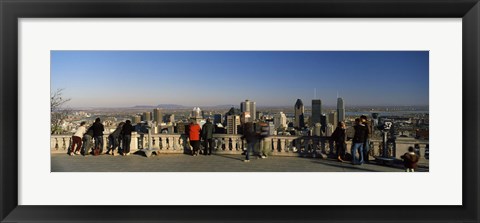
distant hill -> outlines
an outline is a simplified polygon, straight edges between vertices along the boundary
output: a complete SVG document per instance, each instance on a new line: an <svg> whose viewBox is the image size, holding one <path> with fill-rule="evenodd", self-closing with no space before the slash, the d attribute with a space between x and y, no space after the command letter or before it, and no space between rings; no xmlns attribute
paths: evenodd
<svg viewBox="0 0 480 223"><path fill-rule="evenodd" d="M155 106L149 105L137 105L132 108L152 109L155 108L172 109L178 109L187 108L186 106L175 104L160 104Z"/></svg>

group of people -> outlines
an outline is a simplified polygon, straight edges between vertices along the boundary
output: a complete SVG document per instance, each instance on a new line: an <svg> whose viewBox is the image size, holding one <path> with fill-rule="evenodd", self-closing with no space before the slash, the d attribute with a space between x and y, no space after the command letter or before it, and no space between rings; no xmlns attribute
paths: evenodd
<svg viewBox="0 0 480 223"><path fill-rule="evenodd" d="M201 149L201 140L203 140L203 155L211 155L213 148L213 136L215 128L210 119L207 119L205 124L201 127L197 122L193 121L189 124L187 132L188 132L187 137L188 136L192 149L191 156L199 156ZM261 138L266 136L265 133L268 132L268 125L265 125L265 123L259 123L247 122L243 124L242 129L243 134L242 139L246 139L246 149L244 155L246 156L244 162L250 162L250 155L254 150L255 146L260 142ZM267 151L260 151L259 156L261 158L267 158Z"/></svg>
<svg viewBox="0 0 480 223"><path fill-rule="evenodd" d="M352 165L361 165L364 163L369 163L370 141L371 136L372 132L372 126L370 122L364 114L358 118L355 119L355 125L353 126L354 132L350 154L345 153L347 149L346 142L348 139L346 131L346 127L345 122L339 122L337 127L330 137L335 141L336 154L337 160L344 163L346 159L351 159ZM404 160L405 172L413 172L417 167L417 163L419 159L418 155L414 152L414 148L410 147L407 153L400 157ZM358 160L357 157L357 152L358 154Z"/></svg>
<svg viewBox="0 0 480 223"><path fill-rule="evenodd" d="M188 135L190 143L192 147L192 156L198 156L200 153L201 141L199 140L203 139L204 145L203 155L210 155L212 154L213 146L213 136L215 128L213 124L210 119L207 119L205 124L204 124L202 129L199 124L193 121L189 124L188 129Z"/></svg>
<svg viewBox="0 0 480 223"><path fill-rule="evenodd" d="M339 122L337 127L332 134L331 137L335 142L336 154L338 161L342 162L351 156L353 166L354 165L359 165L369 162L370 140L372 129L371 123L367 119L367 118L364 114L359 118L355 119L354 131L354 135L352 139L351 155L347 157L346 148L346 143L347 139L346 126L344 121ZM356 153L358 153L358 160L356 154Z"/></svg>
<svg viewBox="0 0 480 223"><path fill-rule="evenodd" d="M79 127L76 131L72 137L72 144L69 150L69 155L73 156L76 155L98 155L103 153L103 144L104 146L103 138L104 126L101 122L100 118L96 118L94 123L87 129L85 126L86 122L81 122ZM116 155L114 154L117 149L117 153L125 156L130 155L130 149L131 135L134 130L130 120L126 120L128 121L119 123L115 131L111 133L108 137L107 151L106 154ZM94 143L92 148L92 139Z"/></svg>

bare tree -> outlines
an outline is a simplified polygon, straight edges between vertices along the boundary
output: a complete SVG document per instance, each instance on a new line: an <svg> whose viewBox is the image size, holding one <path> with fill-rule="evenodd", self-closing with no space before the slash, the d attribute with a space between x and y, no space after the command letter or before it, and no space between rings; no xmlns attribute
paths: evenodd
<svg viewBox="0 0 480 223"><path fill-rule="evenodd" d="M51 93L51 134L61 131L61 125L63 122L68 116L71 111L68 109L64 108L65 103L66 103L72 99L68 98L64 98L63 95L63 90L65 89L57 89L56 91Z"/></svg>

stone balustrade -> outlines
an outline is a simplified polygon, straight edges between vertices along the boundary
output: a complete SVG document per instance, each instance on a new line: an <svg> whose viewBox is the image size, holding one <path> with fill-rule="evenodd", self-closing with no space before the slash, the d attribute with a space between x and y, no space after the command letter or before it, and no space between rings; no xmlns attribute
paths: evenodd
<svg viewBox="0 0 480 223"><path fill-rule="evenodd" d="M264 138L256 147L256 151L265 149L270 155L279 156L308 156L319 153L327 154L335 151L334 144L329 137L303 136L293 136L275 135ZM188 139L185 135L177 134L152 134L152 148L159 149L160 153L187 153L191 148ZM246 146L246 141L242 139L242 135L224 134L214 134L214 153L219 154L241 154ZM418 140L410 138L397 138L396 143L396 152L389 151L389 154L398 158L406 152L410 146L414 147L417 146L422 157L424 156L426 148L428 148L428 140ZM66 153L71 141L71 135L51 135L51 153ZM148 135L144 134L132 133L131 152L134 152L139 149L148 147ZM381 154L381 140L371 140L373 150L372 155L377 156ZM104 150L105 152L108 141L108 135L104 135ZM351 145L351 141L347 141L347 150L350 151Z"/></svg>

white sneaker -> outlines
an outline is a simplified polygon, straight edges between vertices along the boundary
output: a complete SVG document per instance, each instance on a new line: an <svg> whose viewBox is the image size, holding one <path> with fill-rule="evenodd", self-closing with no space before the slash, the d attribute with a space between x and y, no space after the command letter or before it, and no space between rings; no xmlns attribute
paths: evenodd
<svg viewBox="0 0 480 223"><path fill-rule="evenodd" d="M76 154L74 155L80 155L80 152L78 151L74 153Z"/></svg>
<svg viewBox="0 0 480 223"><path fill-rule="evenodd" d="M260 157L263 159L267 158L267 156L263 155Z"/></svg>
<svg viewBox="0 0 480 223"><path fill-rule="evenodd" d="M72 152L70 152L69 154L70 156L74 156L76 155Z"/></svg>
<svg viewBox="0 0 480 223"><path fill-rule="evenodd" d="M126 156L129 156L130 154L131 153L126 153Z"/></svg>
<svg viewBox="0 0 480 223"><path fill-rule="evenodd" d="M243 160L243 162L250 162L250 160Z"/></svg>

